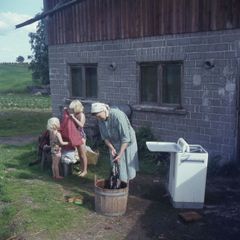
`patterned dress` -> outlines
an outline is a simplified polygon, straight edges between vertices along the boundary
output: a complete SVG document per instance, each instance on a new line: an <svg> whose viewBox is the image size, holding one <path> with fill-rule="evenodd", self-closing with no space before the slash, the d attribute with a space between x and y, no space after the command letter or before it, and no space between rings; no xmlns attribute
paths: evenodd
<svg viewBox="0 0 240 240"><path fill-rule="evenodd" d="M86 141L86 135L84 131L84 128L76 125L77 128L80 134L81 138L85 139ZM78 120L81 121L82 115L81 113L80 117L77 117Z"/></svg>
<svg viewBox="0 0 240 240"><path fill-rule="evenodd" d="M50 139L51 153L53 157L54 155L58 157L61 157L61 149L59 141L57 137L58 136L51 133L50 135Z"/></svg>
<svg viewBox="0 0 240 240"><path fill-rule="evenodd" d="M103 140L108 139L114 147L118 153L120 150L122 143L128 143L128 146L120 160L120 179L125 182L132 179L136 177L136 173L139 169L138 155L138 151L135 132L130 123L128 118L125 113L118 109L112 108L109 111L109 117L104 121L98 121L100 133ZM113 159L110 152L110 156L111 164Z"/></svg>

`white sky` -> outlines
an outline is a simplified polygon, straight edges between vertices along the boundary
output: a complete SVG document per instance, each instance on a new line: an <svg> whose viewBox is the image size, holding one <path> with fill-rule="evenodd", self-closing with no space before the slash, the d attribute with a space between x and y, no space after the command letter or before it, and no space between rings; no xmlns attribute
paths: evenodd
<svg viewBox="0 0 240 240"><path fill-rule="evenodd" d="M36 14L42 12L43 6L43 0L0 0L0 62L15 62L17 57L20 55L24 57L26 61L28 55L32 55L31 46L29 42L30 38L28 37L29 32L35 32L36 28L37 22L27 26L25 26L19 29L15 29L15 25L16 25L34 17Z"/></svg>

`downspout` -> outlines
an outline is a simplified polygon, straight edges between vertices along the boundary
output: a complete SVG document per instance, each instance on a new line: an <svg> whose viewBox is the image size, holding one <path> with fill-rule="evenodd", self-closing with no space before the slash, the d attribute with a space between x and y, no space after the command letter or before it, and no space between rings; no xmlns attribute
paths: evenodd
<svg viewBox="0 0 240 240"><path fill-rule="evenodd" d="M240 78L239 76L237 77L236 88L236 151L235 155L236 159L235 160L238 166L239 165L240 167L240 88L239 84ZM238 60L238 76L240 73L239 72L239 58Z"/></svg>
<svg viewBox="0 0 240 240"><path fill-rule="evenodd" d="M47 24L49 16L48 15L45 19L44 17L45 25L45 37L46 35L45 40L45 44L48 45L48 24ZM47 0L43 0L43 12L46 12L47 10Z"/></svg>

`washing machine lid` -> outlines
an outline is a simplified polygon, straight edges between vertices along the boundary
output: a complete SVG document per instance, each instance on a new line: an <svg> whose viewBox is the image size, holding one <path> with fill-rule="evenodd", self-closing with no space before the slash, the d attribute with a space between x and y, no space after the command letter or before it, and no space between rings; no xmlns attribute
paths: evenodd
<svg viewBox="0 0 240 240"><path fill-rule="evenodd" d="M149 151L154 152L181 152L182 150L181 146L178 144L174 142L159 142L153 141L150 141L146 142L147 147Z"/></svg>

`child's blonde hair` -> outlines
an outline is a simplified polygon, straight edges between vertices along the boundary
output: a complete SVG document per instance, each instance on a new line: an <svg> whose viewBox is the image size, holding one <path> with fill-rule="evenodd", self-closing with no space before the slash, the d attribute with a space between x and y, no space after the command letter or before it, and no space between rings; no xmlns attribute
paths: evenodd
<svg viewBox="0 0 240 240"><path fill-rule="evenodd" d="M58 129L60 126L60 122L58 118L54 117L53 117L49 119L47 123L47 130L51 131L52 130Z"/></svg>
<svg viewBox="0 0 240 240"><path fill-rule="evenodd" d="M69 108L71 112L72 110L74 114L79 113L84 111L84 108L82 104L79 100L74 100L70 103Z"/></svg>

